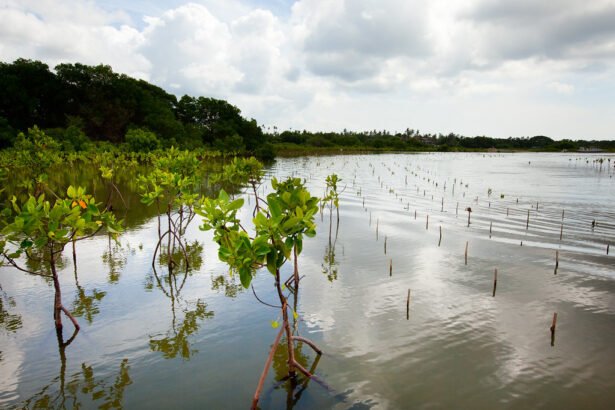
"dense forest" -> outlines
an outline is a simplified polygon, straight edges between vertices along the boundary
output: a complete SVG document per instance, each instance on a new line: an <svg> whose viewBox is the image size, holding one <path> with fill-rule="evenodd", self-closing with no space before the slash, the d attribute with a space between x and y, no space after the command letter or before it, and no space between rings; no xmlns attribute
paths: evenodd
<svg viewBox="0 0 615 410"><path fill-rule="evenodd" d="M280 131L261 126L253 119L245 119L238 108L223 100L185 95L179 98L150 83L113 72L112 68L106 65L60 64L52 71L49 66L39 61L19 59L11 63L0 63L0 144L0 148L12 147L19 134L36 125L58 142L64 151L79 151L95 146L119 145L133 151L146 151L174 146L184 148L207 147L221 151L248 152L264 157L273 156L273 145L281 150L343 148L387 150L484 150L488 149L509 150L569 151L584 150L615 150L615 141L590 141L554 140L546 136L520 137L501 139L484 136L466 137L455 134L422 134L417 130L408 129L403 132L391 133L387 131L339 132Z"/></svg>

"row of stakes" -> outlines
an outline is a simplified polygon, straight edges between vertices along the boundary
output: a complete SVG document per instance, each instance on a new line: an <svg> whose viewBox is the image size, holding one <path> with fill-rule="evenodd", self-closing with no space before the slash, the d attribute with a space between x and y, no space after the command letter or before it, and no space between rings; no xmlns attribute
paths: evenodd
<svg viewBox="0 0 615 410"><path fill-rule="evenodd" d="M554 346L556 325L557 323L557 312L554 312L550 328L551 338L551 346ZM409 320L410 314L410 310L411 290L408 288L406 303L406 319ZM494 272L492 293L492 297L495 297L497 288L498 276L498 271L495 267ZM554 275L556 275L559 267L559 250L556 250L555 261ZM466 241L464 253L464 264L468 265L468 253L469 241ZM439 236L438 247L441 247L442 235L442 227L440 224L439 229ZM388 236L385 235L384 240L384 254L387 255L387 246ZM392 276L393 267L392 258L389 261L389 276ZM377 218L376 225L376 237L379 238L379 218ZM426 230L428 230L429 224L429 215L426 215ZM490 238L492 233L492 221L490 224ZM529 226L529 210L528 213L528 222L525 226ZM609 245L608 243L606 253L609 254ZM371 224L371 211L370 213L370 226ZM563 219L564 212L562 212L562 217ZM415 220L416 218L416 209L415 211ZM560 240L561 238L561 230L560 232ZM363 205L364 203L364 197L363 199Z"/></svg>
<svg viewBox="0 0 615 410"><path fill-rule="evenodd" d="M551 335L551 346L554 346L554 341L557 318L557 313L555 312L552 319L552 323L550 327ZM409 321L410 298L411 291L408 289L406 304L406 316ZM495 297L497 286L497 267L494 274L492 297ZM554 274L556 275L559 267L559 250L556 249ZM563 236L564 223L563 223L565 212L566 211L562 210L562 220L559 239L562 240ZM465 265L467 265L468 253L468 248L469 242L466 242L464 255ZM440 224L439 229L439 234L438 247L441 247L442 237L442 227ZM469 207L464 210L468 212L468 226L470 226L472 209ZM526 222L526 230L529 229L530 217L530 211L528 208ZM376 240L379 236L379 219L376 220ZM387 254L387 237L385 234L384 243L384 253ZM493 223L491 220L489 230L489 236L491 239L493 228ZM389 261L389 275L392 276L392 258ZM429 216L427 213L426 218L426 229L429 230ZM444 198L441 199L441 211L444 212ZM606 254L609 255L610 245L608 242L606 248ZM597 224L594 219L592 222L592 231ZM363 208L367 211L365 207L365 197L362 198ZM507 206L505 215L509 216L510 210ZM457 203L456 210L456 215L458 215L459 202ZM413 219L417 219L417 211L415 210ZM381 189L383 186L383 181L378 177L379 182L381 182ZM539 205L537 201L535 210L538 211ZM370 213L370 227L372 218ZM523 247L523 240L519 243ZM406 177L406 186L407 184L407 175ZM488 206L491 207L491 201ZM423 195L426 196L425 190ZM518 197L516 202L519 203ZM477 196L476 200L479 201Z"/></svg>

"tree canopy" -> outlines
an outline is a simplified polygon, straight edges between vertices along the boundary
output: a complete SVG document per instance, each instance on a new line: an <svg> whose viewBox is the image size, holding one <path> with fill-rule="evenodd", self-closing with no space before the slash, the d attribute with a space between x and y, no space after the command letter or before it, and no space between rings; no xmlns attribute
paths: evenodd
<svg viewBox="0 0 615 410"><path fill-rule="evenodd" d="M0 88L4 91L0 95L0 148L12 145L17 132L26 130L35 125L43 129L55 129L49 134L62 139L67 138L62 131L78 124L80 130L92 140L122 143L131 129L143 129L155 134L163 146L175 145L193 147L207 145L227 148L225 141L234 143L229 148L254 150L267 141L256 121L243 118L239 109L225 101L212 98L184 96L178 101L177 97L150 83L116 73L107 65L90 66L78 63L57 65L54 72L44 62L19 59L11 63L0 63Z"/></svg>

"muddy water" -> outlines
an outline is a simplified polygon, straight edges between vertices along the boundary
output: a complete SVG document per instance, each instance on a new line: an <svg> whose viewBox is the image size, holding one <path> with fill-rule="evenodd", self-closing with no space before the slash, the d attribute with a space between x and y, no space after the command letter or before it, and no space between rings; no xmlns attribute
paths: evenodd
<svg viewBox="0 0 615 410"><path fill-rule="evenodd" d="M318 236L305 242L299 265L303 277L298 304L298 333L315 341L326 353L318 360L307 346L300 349L300 360L327 384L284 381L284 351L278 351L261 399L261 408L612 408L615 403L615 249L606 254L607 244L615 245L615 194L614 161L593 162L600 157L569 154L444 154L339 156L281 159L269 169L268 175L305 177L313 194L322 195L325 175L335 172L342 178L339 228L334 219L330 239L328 209L318 219ZM66 255L61 274L65 302L78 317L82 330L67 349L59 350L51 318L52 288L43 278L30 277L6 267L0 269L2 312L0 327L0 404L4 407L42 407L211 408L247 408L270 346L277 332L270 324L280 313L259 303L250 290L244 290L217 259L217 249L209 233L199 231L197 217L186 234L191 247L191 272L169 279L162 268L155 274L150 263L157 240L156 218L131 223L117 246L101 236L78 244L77 275L70 255ZM260 271L253 285L261 300L276 301L270 273ZM559 315L553 340L549 329L554 312ZM498 270L497 290L493 297L494 269ZM249 221L247 205L241 216ZM555 274L556 250L560 261ZM469 227L467 207L472 209Z"/></svg>

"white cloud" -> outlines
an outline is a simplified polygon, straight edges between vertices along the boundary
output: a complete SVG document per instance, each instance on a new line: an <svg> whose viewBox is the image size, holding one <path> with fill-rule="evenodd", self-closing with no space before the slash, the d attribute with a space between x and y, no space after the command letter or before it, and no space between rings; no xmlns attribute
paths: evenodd
<svg viewBox="0 0 615 410"><path fill-rule="evenodd" d="M431 132L456 132L499 136L545 134L555 137L575 137L566 132L583 127L563 126L562 115L584 125L582 137L613 138L615 93L615 2L608 0L579 1L555 0L551 2L475 0L452 2L444 0L298 0L288 7L287 13L276 14L284 5L278 2L269 9L255 7L252 0L194 0L193 4L177 0L168 3L136 1L121 9L123 3L74 0L0 0L0 60L9 62L19 57L40 59L53 66L61 62L102 63L111 65L114 70L151 81L171 92L225 98L262 123L287 128L330 129L417 128ZM596 122L596 105L602 114Z"/></svg>

